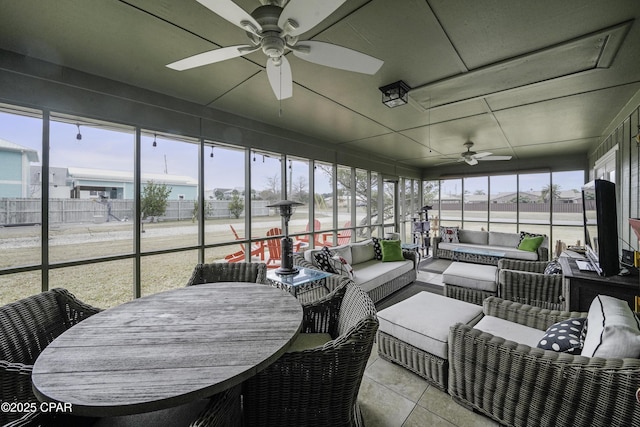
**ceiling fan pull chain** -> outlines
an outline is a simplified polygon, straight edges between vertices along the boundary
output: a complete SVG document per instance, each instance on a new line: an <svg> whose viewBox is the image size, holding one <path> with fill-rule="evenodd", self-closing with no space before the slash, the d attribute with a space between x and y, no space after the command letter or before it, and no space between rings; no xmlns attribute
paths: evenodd
<svg viewBox="0 0 640 427"><path fill-rule="evenodd" d="M279 117L282 117L282 63L279 67L279 78L280 82L279 89L279 101Z"/></svg>

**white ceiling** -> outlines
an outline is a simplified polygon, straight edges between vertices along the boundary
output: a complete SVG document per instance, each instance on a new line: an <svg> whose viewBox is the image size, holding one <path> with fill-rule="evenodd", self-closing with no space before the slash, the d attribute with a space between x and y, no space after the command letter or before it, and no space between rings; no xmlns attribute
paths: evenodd
<svg viewBox="0 0 640 427"><path fill-rule="evenodd" d="M339 146L375 154L408 167L426 169L458 157L466 140L475 141L474 150L513 156L515 162L543 156L586 156L587 150L601 139L601 135L640 87L640 3L636 0L511 1L393 0L350 0L301 39L320 40L351 48L384 60L381 70L372 76L332 69L300 60L289 53L294 82L293 98L277 102L266 78L265 57L261 51L215 64L180 72L164 67L169 63L210 49L247 43L246 33L193 0L20 0L0 0L0 49L15 52L292 130ZM379 87L401 79L412 87L410 103L390 110L381 103ZM256 0L235 0L248 13L261 4Z"/></svg>

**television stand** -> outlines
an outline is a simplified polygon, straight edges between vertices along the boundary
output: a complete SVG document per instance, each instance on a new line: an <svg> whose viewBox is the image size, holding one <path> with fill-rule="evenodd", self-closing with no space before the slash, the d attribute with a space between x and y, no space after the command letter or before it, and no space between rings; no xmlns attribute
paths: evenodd
<svg viewBox="0 0 640 427"><path fill-rule="evenodd" d="M626 276L615 275L606 277L598 275L595 271L581 271L576 263L576 259L565 256L560 256L558 260L562 268L564 279L564 293L568 299L567 303L569 311L588 312L591 303L597 295L608 295L626 301L632 310L636 310L635 303L636 296L640 294L639 280L637 276L626 275Z"/></svg>

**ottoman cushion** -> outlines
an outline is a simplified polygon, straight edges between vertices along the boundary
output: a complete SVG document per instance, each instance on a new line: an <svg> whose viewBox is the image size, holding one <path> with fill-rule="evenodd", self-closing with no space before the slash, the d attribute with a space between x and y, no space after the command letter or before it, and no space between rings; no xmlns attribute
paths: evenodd
<svg viewBox="0 0 640 427"><path fill-rule="evenodd" d="M533 348L536 348L539 342L545 334L545 332L537 329L499 318L491 316L484 316L474 327L474 328L496 336L501 337L507 340L527 345Z"/></svg>
<svg viewBox="0 0 640 427"><path fill-rule="evenodd" d="M454 299L428 292L421 292L392 306L378 312L380 330L399 339L411 345L443 359L447 359L449 327L457 323L475 325L482 316L482 307Z"/></svg>
<svg viewBox="0 0 640 427"><path fill-rule="evenodd" d="M450 266L443 272L443 283L467 288L493 292L497 292L497 285L496 276L497 266L476 264L460 262L452 262Z"/></svg>

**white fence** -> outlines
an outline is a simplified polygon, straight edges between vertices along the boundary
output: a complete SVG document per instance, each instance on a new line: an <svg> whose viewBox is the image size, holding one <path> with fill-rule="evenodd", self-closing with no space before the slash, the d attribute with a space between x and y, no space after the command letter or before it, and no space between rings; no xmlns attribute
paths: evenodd
<svg viewBox="0 0 640 427"><path fill-rule="evenodd" d="M134 217L133 200L110 199L103 202L95 200L79 199L49 199L49 223L69 223L102 222L108 221L130 220ZM24 198L0 198L0 226L13 226L35 224L41 223L41 200ZM169 200L165 214L161 218L167 220L191 220L194 215L195 200ZM230 201L208 200L206 204L205 216L212 219L219 218L233 218L229 208ZM269 215L268 201L261 200L252 202L252 216L265 216Z"/></svg>

